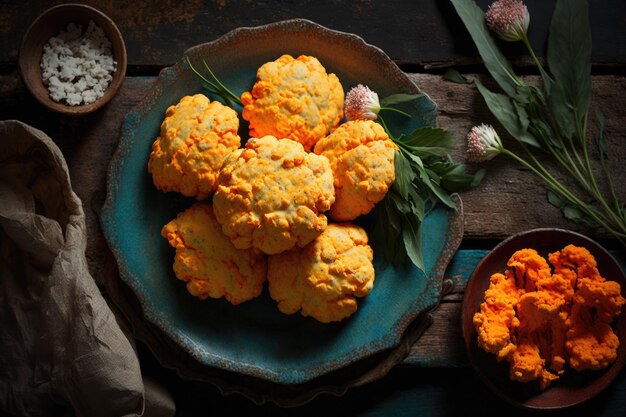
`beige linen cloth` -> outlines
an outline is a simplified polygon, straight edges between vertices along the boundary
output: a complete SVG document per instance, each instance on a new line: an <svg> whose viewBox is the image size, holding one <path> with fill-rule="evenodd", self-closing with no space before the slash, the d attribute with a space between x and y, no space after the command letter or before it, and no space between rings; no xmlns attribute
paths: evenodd
<svg viewBox="0 0 626 417"><path fill-rule="evenodd" d="M58 147L44 133L18 121L2 121L0 125L0 409L19 416L42 416L61 411L80 416L172 416L175 408L170 395L152 381L144 382L132 340L126 337L89 273L85 256L86 228L81 202L72 190L67 165Z"/></svg>

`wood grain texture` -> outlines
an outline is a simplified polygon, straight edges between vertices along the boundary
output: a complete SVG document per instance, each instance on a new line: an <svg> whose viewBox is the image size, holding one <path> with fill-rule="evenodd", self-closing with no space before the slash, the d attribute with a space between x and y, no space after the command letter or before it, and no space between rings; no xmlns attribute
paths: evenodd
<svg viewBox="0 0 626 417"><path fill-rule="evenodd" d="M273 1L263 0L192 0L183 2L175 0L87 0L83 2L101 10L116 22L125 39L128 51L129 65L160 67L174 63L188 47L213 40L229 31L242 26L255 26L291 18L305 18L333 29L354 33L362 37L369 43L381 48L398 63L422 66L426 68L479 63L476 50L455 11L447 0L408 0L386 1L362 0L304 0L300 1L278 0ZM590 7L593 43L593 62L599 64L626 65L626 32L623 27L626 16L626 4L621 0L603 0L600 7ZM57 0L34 0L28 1L0 1L0 67L15 64L21 40L29 24L45 9L60 2ZM539 55L543 55L551 14L556 0L526 0L531 16L530 38ZM522 44L501 44L507 54L520 64L528 64ZM478 4L485 10L492 0L477 0Z"/></svg>

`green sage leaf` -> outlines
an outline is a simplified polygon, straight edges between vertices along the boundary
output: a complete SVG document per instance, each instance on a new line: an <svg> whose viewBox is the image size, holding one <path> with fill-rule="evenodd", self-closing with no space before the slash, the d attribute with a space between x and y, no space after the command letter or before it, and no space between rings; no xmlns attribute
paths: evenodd
<svg viewBox="0 0 626 417"><path fill-rule="evenodd" d="M516 92L516 88L521 82L514 72L512 67L505 57L498 48L486 25L483 11L472 0L451 0L452 3L472 38L487 69L491 75L506 94L512 97Z"/></svg>
<svg viewBox="0 0 626 417"><path fill-rule="evenodd" d="M453 133L440 128L424 127L415 130L405 141L393 138L399 149L394 152L394 166L396 178L384 199L374 207L373 212L376 224L372 228L374 239L373 243L380 252L384 254L386 262L396 265L409 261L419 268L423 270L422 239L421 235L422 223L430 210L440 203L452 208L457 208L449 193L465 190L477 185L482 177L480 172L475 175L470 175L465 172L465 167L454 163L448 153L454 149L456 138ZM385 242L380 249L377 242Z"/></svg>
<svg viewBox="0 0 626 417"><path fill-rule="evenodd" d="M548 65L555 81L556 97L552 97L551 103L555 116L564 111L573 112L577 125L582 125L582 121L588 110L591 94L591 33L588 14L588 5L586 0L557 0L551 23L548 40L547 59ZM561 128L567 128L560 123L566 123L569 118L561 114L557 119ZM553 107L565 103L564 107Z"/></svg>
<svg viewBox="0 0 626 417"><path fill-rule="evenodd" d="M563 213L566 218L575 222L580 223L582 222L583 216L582 212L577 208L572 206L565 206L562 210Z"/></svg>
<svg viewBox="0 0 626 417"><path fill-rule="evenodd" d="M547 198L550 204L551 204L560 210L565 218L575 222L581 224L594 227L598 225L596 222L586 216L582 210L578 207L571 204L567 201L560 195L551 189L547 189Z"/></svg>
<svg viewBox="0 0 626 417"><path fill-rule="evenodd" d="M413 101L418 99L424 95L420 94L405 94L399 93L401 94L396 94L388 96L380 100L381 107L384 107L392 105L397 104Z"/></svg>
<svg viewBox="0 0 626 417"><path fill-rule="evenodd" d="M395 151L394 158L394 166L396 178L394 185L400 195L404 200L408 200L409 191L413 186L413 182L417 175L413 170L410 163L400 151Z"/></svg>
<svg viewBox="0 0 626 417"><path fill-rule="evenodd" d="M456 142L456 138L453 132L440 128L426 127L422 127L414 130L406 139L402 140L402 147L406 149L411 153L420 157L425 158L430 156L443 157L447 156L454 148Z"/></svg>
<svg viewBox="0 0 626 417"><path fill-rule="evenodd" d="M411 261L421 270L425 270L422 252L421 222L417 222L409 217L408 217L403 220L403 227L402 236L406 253Z"/></svg>
<svg viewBox="0 0 626 417"><path fill-rule="evenodd" d="M448 164L449 166L441 170L439 166L431 166L431 169L437 170L441 177L441 181L440 183L443 188L449 192L457 192L464 191L479 185L486 173L485 169L481 169L474 174L467 174L465 165L459 164Z"/></svg>
<svg viewBox="0 0 626 417"><path fill-rule="evenodd" d="M398 214L392 211L394 209L386 210L388 204L386 197L381 203L376 206L373 211L374 219L371 230L372 236L371 243L376 251L382 252L386 261L394 265L402 262L402 258L406 258L402 243L401 232L387 226L390 217L398 219Z"/></svg>
<svg viewBox="0 0 626 417"><path fill-rule="evenodd" d="M547 198L549 203L558 208L561 209L565 206L565 203L561 196L549 189L547 191Z"/></svg>
<svg viewBox="0 0 626 417"><path fill-rule="evenodd" d="M451 68L450 68L444 73L443 78L444 80L452 82L459 84L470 84L472 83L468 79L455 69Z"/></svg>
<svg viewBox="0 0 626 417"><path fill-rule="evenodd" d="M477 79L475 83L490 110L500 123L513 137L519 141L534 147L540 147L539 143L527 130L529 122L528 115L523 107L506 95L492 92L488 89Z"/></svg>
<svg viewBox="0 0 626 417"><path fill-rule="evenodd" d="M422 182L437 198L440 201L448 207L456 209L456 205L449 195L439 184L439 178L433 178L433 172L429 170L422 166L418 168L420 178Z"/></svg>
<svg viewBox="0 0 626 417"><path fill-rule="evenodd" d="M553 85L547 99L550 110L561 132L560 133L564 138L571 139L574 133L576 125L575 115L572 110L572 109L567 100L566 95L561 84L558 83Z"/></svg>

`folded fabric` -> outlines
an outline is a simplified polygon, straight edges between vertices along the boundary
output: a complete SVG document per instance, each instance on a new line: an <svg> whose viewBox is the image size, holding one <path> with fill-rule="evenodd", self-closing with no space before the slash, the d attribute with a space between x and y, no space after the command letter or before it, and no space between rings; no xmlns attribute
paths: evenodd
<svg viewBox="0 0 626 417"><path fill-rule="evenodd" d="M0 408L17 415L32 416L48 415L71 405L75 414L81 416L121 416L140 415L144 412L145 394L139 362L131 342L124 334L89 273L85 256L86 228L81 202L72 190L67 166L59 149L43 132L17 121L0 121L0 330ZM163 407L170 410L159 415L173 415L173 404L169 396Z"/></svg>

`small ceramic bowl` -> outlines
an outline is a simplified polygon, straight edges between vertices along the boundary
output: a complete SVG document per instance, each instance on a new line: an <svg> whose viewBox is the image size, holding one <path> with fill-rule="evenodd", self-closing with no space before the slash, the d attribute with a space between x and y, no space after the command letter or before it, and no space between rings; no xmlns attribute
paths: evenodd
<svg viewBox="0 0 626 417"><path fill-rule="evenodd" d="M124 81L127 63L127 57L126 48L121 33L113 21L100 11L90 6L79 4L62 4L48 9L35 19L28 29L22 41L19 54L18 65L23 80L30 93L45 107L56 112L72 116L79 116L89 114L102 107L112 99L121 87ZM112 44L113 58L117 64L113 77L103 96L92 103L72 106L62 102L57 102L50 98L47 87L43 83L40 65L44 46L49 39L67 28L68 24L73 23L82 25L84 31L91 20L102 29Z"/></svg>
<svg viewBox="0 0 626 417"><path fill-rule="evenodd" d="M484 294L489 286L491 274L498 272L503 273L507 267L507 261L515 251L525 248L533 248L542 256L547 259L548 254L562 249L569 244L585 247L595 257L600 274L608 280L617 281L621 286L623 296L626 292L626 278L619 264L613 256L600 245L586 236L567 230L551 228L543 228L526 231L513 236L499 244L481 260L471 276L464 294L462 320L462 330L469 361L483 381L497 394L512 404L522 408L541 410L568 408L581 403L595 396L608 386L621 370L626 359L626 308L613 321L612 326L620 341L616 361L603 370L579 372L567 367L564 374L549 387L542 392L537 381L524 383L509 380L509 364L505 361L498 363L495 356L482 350L477 343L477 334L472 321L474 314L480 310L480 305L484 300Z"/></svg>

